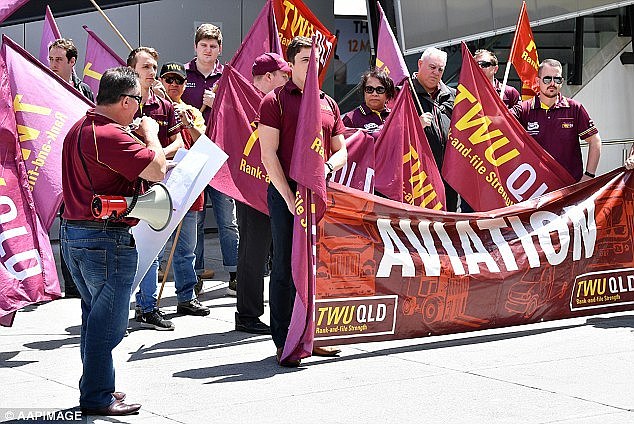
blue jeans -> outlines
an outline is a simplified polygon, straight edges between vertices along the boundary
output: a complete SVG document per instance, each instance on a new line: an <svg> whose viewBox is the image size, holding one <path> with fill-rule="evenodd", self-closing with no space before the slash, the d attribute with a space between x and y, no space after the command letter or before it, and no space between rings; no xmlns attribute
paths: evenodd
<svg viewBox="0 0 634 424"><path fill-rule="evenodd" d="M238 254L238 244L239 240L235 201L212 187L207 186L205 190L205 200L211 200L217 224L224 269L228 272L236 272L237 268ZM206 207L202 212L198 212L197 231L198 239L195 251L196 260L195 269L198 275L204 271L204 225L206 214Z"/></svg>
<svg viewBox="0 0 634 424"><path fill-rule="evenodd" d="M273 247L273 256L269 287L270 324L273 340L277 348L284 346L288 332L293 308L296 290L292 279L291 268L293 229L294 217L290 212L284 199L271 183L266 194L270 218ZM290 187L295 191L295 183Z"/></svg>
<svg viewBox="0 0 634 424"><path fill-rule="evenodd" d="M197 217L198 213L194 211L188 211L184 217L172 261L174 276L176 293L178 302L187 302L195 298L194 293L194 287L197 282L196 274L194 270L195 257L194 250L196 246L197 234ZM139 284L139 289L136 295L136 305L141 308L142 313L150 312L156 308L158 296L158 270L160 261L164 254L164 247L152 263L148 271ZM175 232L170 237L174 238Z"/></svg>
<svg viewBox="0 0 634 424"><path fill-rule="evenodd" d="M65 221L61 227L61 244L68 268L81 296L82 321L81 328L80 351L83 367L82 376L80 380L80 407L92 409L106 407L115 401L112 394L115 390L115 372L113 364L112 351L120 342L124 336L127 327L131 291L137 264L137 252L129 228L102 227L85 225L71 221Z"/></svg>
<svg viewBox="0 0 634 424"><path fill-rule="evenodd" d="M182 221L182 225L172 261L176 292L178 302L186 302L195 298L194 291L194 287L197 282L194 266L196 259L194 251L197 243L197 218L198 212L194 211L187 212Z"/></svg>

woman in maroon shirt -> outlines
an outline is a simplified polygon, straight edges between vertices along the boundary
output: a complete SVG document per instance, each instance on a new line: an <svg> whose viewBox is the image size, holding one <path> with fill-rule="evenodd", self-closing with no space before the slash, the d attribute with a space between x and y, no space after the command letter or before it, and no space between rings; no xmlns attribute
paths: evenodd
<svg viewBox="0 0 634 424"><path fill-rule="evenodd" d="M395 91L394 84L390 77L383 71L375 68L364 73L361 79L361 91L364 96L364 103L346 114L343 118L343 122L346 127L353 128L363 128L370 132L374 132L382 126L391 110L386 106L388 101L395 97Z"/></svg>

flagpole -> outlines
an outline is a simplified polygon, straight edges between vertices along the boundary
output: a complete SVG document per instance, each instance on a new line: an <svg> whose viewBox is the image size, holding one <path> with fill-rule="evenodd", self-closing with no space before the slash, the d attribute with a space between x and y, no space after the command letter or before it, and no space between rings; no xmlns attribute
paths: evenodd
<svg viewBox="0 0 634 424"><path fill-rule="evenodd" d="M514 36L506 66L504 78L501 87L500 93L500 97L503 101L504 97L505 87L506 87L510 71L511 59L513 56L514 51L516 47L518 36L518 32L520 25L520 21L522 16L522 12L525 8L526 4L524 0L518 18L518 19Z"/></svg>
<svg viewBox="0 0 634 424"><path fill-rule="evenodd" d="M114 31L128 48L131 52L133 49L131 45L130 45L124 37L115 26L99 6L94 0L90 0L91 2L102 16L104 18Z"/></svg>
<svg viewBox="0 0 634 424"><path fill-rule="evenodd" d="M408 77L410 91L416 102L421 114L425 113L424 112L422 105L414 89L412 79L410 75L408 75L407 79Z"/></svg>
<svg viewBox="0 0 634 424"><path fill-rule="evenodd" d="M156 307L159 307L160 302L166 281L167 280L173 258L178 241L182 226L183 222L182 220L178 226L175 232L173 241L169 257L166 266L162 280L159 293L157 298L157 302Z"/></svg>

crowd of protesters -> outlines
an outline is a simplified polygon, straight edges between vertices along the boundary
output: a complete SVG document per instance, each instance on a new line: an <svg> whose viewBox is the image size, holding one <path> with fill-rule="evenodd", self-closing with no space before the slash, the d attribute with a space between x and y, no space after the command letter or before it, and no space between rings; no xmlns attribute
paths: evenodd
<svg viewBox="0 0 634 424"><path fill-rule="evenodd" d="M96 106L69 131L64 143L63 162L64 201L61 242L66 295L82 297L81 353L84 372L80 381L80 406L85 413L100 415L125 415L137 413L142 405L125 403L126 394L116 390L112 350L124 337L128 323L129 300L137 259L134 239L129 231L137 220L101 223L91 216L90 199L99 192L128 196L138 193L137 180L159 181L164 178L168 162L180 147L190 148L212 123L217 85L224 69L218 58L222 51L222 32L213 24L202 24L196 31L194 42L195 57L187 64L166 60L159 70L159 53L152 47L140 47L130 52L126 67L116 68L104 72L96 98ZM204 228L206 201L211 201L218 228L223 264L229 275L227 293L238 297L234 328L248 333L272 335L277 361L281 366L298 367L299 360L281 359L296 294L291 274L292 245L296 182L289 176L301 102L312 49L311 39L296 36L287 46L286 59L273 52L258 56L252 67L253 84L263 97L257 120L262 160L271 182L268 188L268 216L208 186L185 215L176 244L173 270L177 297L177 314L207 316L211 311L198 300L205 280L213 277L213 270L204 267ZM578 181L594 178L602 151L600 134L582 104L560 94L563 81L561 62L548 58L540 64L537 80L539 94L521 103L517 89L506 86L502 99L528 133ZM398 88L385 72L372 68L361 77L362 104L342 116L336 101L322 92L320 97L325 179L346 165L345 127L360 128L370 133L380 131L391 111L389 106ZM456 92L442 81L448 54L434 47L424 51L412 76L412 90L418 101L420 120L438 168L442 169ZM135 318L143 327L159 330L175 330L175 326L156 306L162 251L144 277L136 294ZM73 70L78 52L69 40L57 39L49 48L50 68L89 99L94 99L90 88L78 80ZM493 52L479 49L473 57L499 94L502 86L495 78L499 61ZM446 210L470 212L471 208L446 181ZM264 277L271 251L272 265L270 284L270 327L260 319L264 312ZM340 353L336 347L316 348L314 354L330 356ZM584 169L579 140L587 141L590 150ZM634 150L625 163L628 169L634 168Z"/></svg>

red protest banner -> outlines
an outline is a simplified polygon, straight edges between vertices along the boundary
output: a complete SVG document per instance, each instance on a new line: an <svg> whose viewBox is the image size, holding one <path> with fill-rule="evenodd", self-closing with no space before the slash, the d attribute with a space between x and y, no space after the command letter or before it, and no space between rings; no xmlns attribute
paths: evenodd
<svg viewBox="0 0 634 424"><path fill-rule="evenodd" d="M370 193L374 193L375 157L375 149L374 137L367 132L359 129L355 129L347 128L345 135L345 141L348 154L346 166L338 170L332 175L330 180L346 186Z"/></svg>
<svg viewBox="0 0 634 424"><path fill-rule="evenodd" d="M320 85L323 83L329 63L332 58L336 41L336 36L331 33L317 18L305 4L300 0L273 0L274 11L282 48L285 56L287 47L291 40L296 36L302 36L310 38L314 35L316 39L317 53L319 60L319 77Z"/></svg>
<svg viewBox="0 0 634 424"><path fill-rule="evenodd" d="M534 97L538 91L538 87L535 81L538 72L539 62L537 51L526 8L526 3L523 1L509 57L509 60L515 68L522 82L522 100Z"/></svg>
<svg viewBox="0 0 634 424"><path fill-rule="evenodd" d="M445 179L469 204L476 212L505 207L565 186L575 182L571 175L531 137L511 114L473 58L464 42L461 49L463 59L448 139L442 173Z"/></svg>
<svg viewBox="0 0 634 424"><path fill-rule="evenodd" d="M382 70L398 85L410 75L400 49L381 6L377 0L377 8L379 24L377 33L376 60L376 67Z"/></svg>
<svg viewBox="0 0 634 424"><path fill-rule="evenodd" d="M325 160L324 154L330 154L327 150L314 148L318 146L329 146L331 143L324 143L322 126L320 92L318 83L315 36L313 42L298 117L298 126L295 134L294 145L289 175L297 184L293 229L292 252L292 280L296 290L292 315L281 360L298 360L311 355L313 348L314 325L315 253L316 224L324 216L326 199Z"/></svg>
<svg viewBox="0 0 634 424"><path fill-rule="evenodd" d="M18 143L18 133L13 107L13 101L8 79L8 71L4 61L0 57L0 140L0 170L0 326L11 326L17 310L36 302L52 300L61 296L53 254L47 235L36 213Z"/></svg>
<svg viewBox="0 0 634 424"><path fill-rule="evenodd" d="M411 96L409 81L406 80L394 103L392 111L386 120L375 144L375 163L376 175L375 190L393 200L399 201L422 207L439 210L444 209L445 201L444 186Z"/></svg>
<svg viewBox="0 0 634 424"><path fill-rule="evenodd" d="M277 28L275 16L273 10L272 0L267 0L265 5L255 20L236 53L229 63L232 66L249 81L252 77L252 67L255 60L259 55L269 52L277 53L283 56L281 44L277 32Z"/></svg>
<svg viewBox="0 0 634 424"><path fill-rule="evenodd" d="M7 19L7 18L23 5L29 1L27 0L2 0L0 3L0 23Z"/></svg>
<svg viewBox="0 0 634 424"><path fill-rule="evenodd" d="M315 345L325 345L414 338L560 319L592 314L634 309L634 253L631 248L631 240L634 235L634 173L620 169L590 181L567 187L521 204L484 214L452 214L408 206L333 184L329 187L327 212L319 227L315 316Z"/></svg>
<svg viewBox="0 0 634 424"><path fill-rule="evenodd" d="M102 75L107 69L122 66L126 66L126 62L121 59L114 51L91 30L85 25L83 25L84 30L88 33L85 60L83 82L90 86L94 93L98 93L99 89L99 83Z"/></svg>
<svg viewBox="0 0 634 424"><path fill-rule="evenodd" d="M269 178L261 161L258 132L254 121L257 115L262 95L246 78L230 65L226 65L218 85L216 96L219 106L212 109L211 125L207 130L209 138L225 151L229 157L209 184L223 193L268 215L267 196L267 189L269 182Z"/></svg>
<svg viewBox="0 0 634 424"><path fill-rule="evenodd" d="M62 38L59 30L53 15L51 11L49 6L47 4L46 9L44 23L40 45L40 49L39 58L40 62L45 65L49 63L48 59L49 55L49 47L51 43L57 39Z"/></svg>
<svg viewBox="0 0 634 424"><path fill-rule="evenodd" d="M72 126L93 104L71 85L63 80L13 41L3 35L2 54L9 73L9 82L13 98L13 105L22 155L37 212L45 228L49 229L59 209L62 199L61 170L61 153L64 137Z"/></svg>

